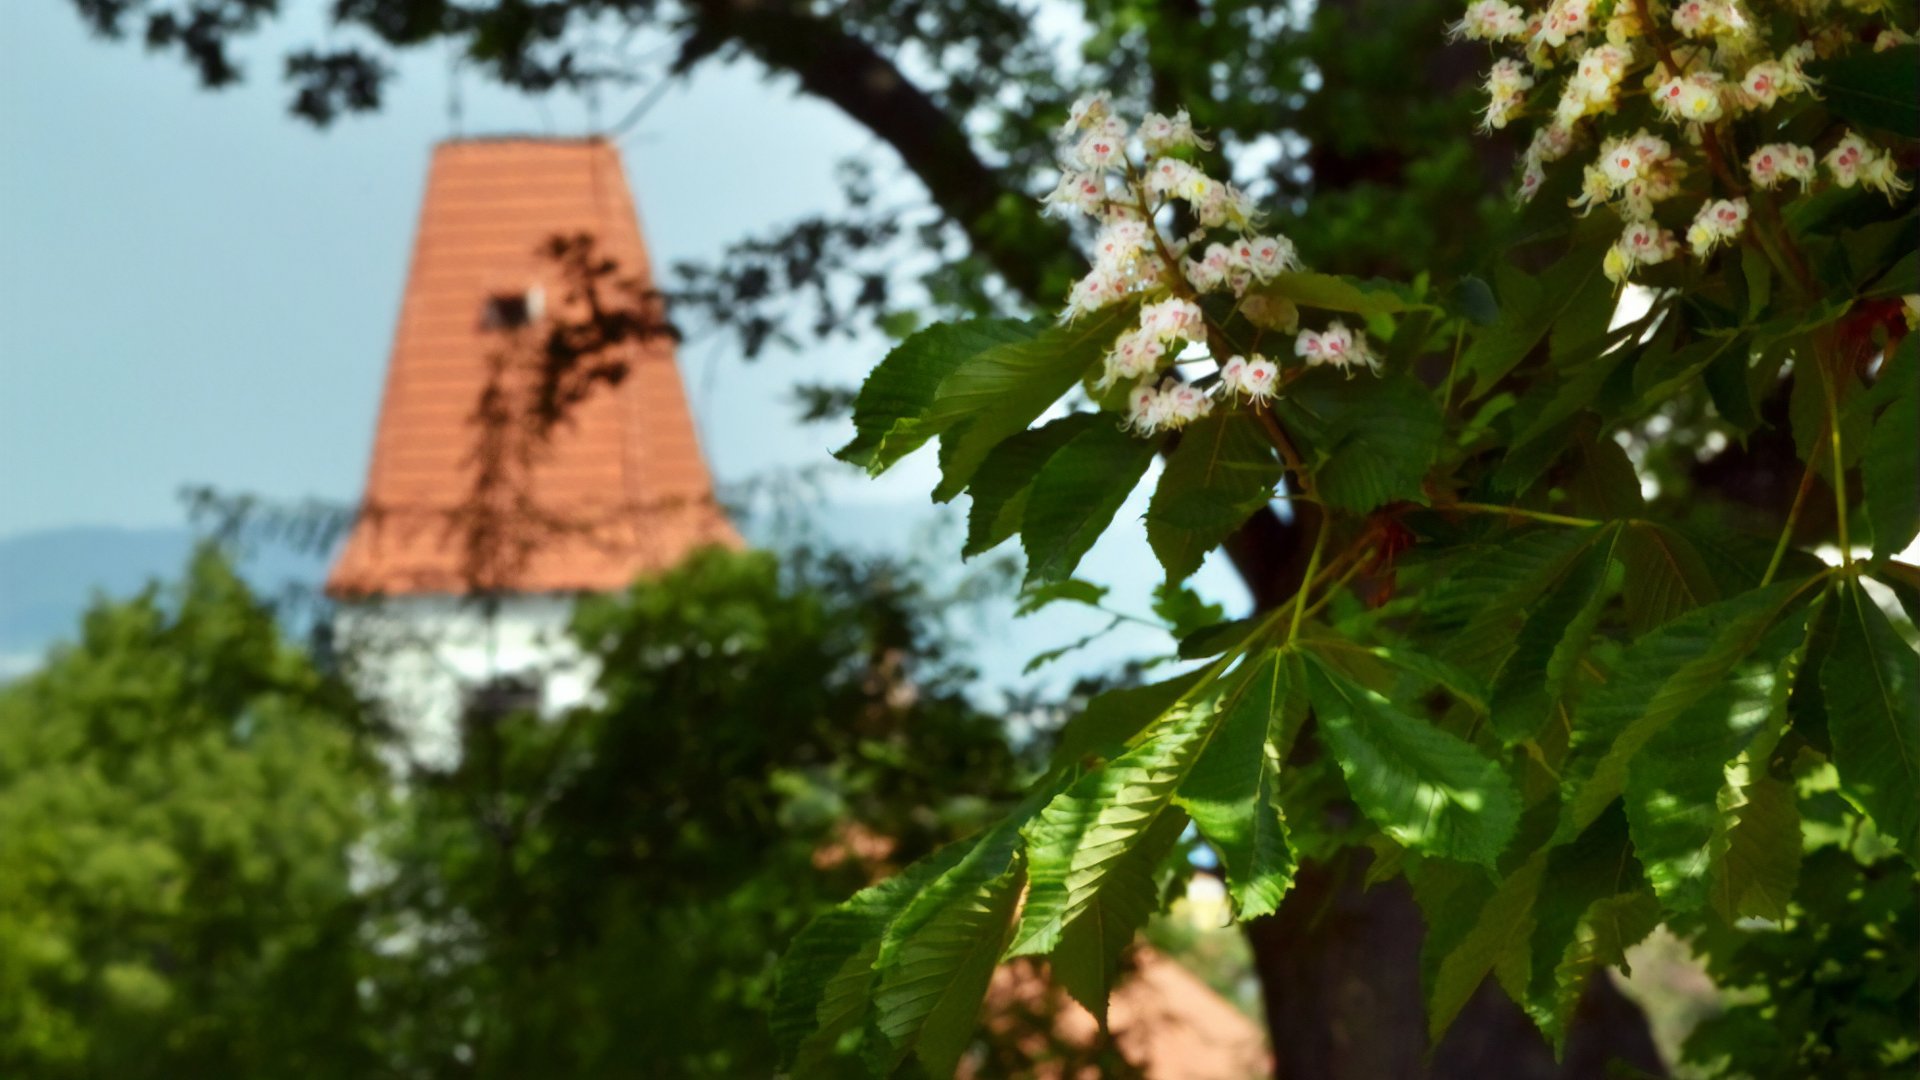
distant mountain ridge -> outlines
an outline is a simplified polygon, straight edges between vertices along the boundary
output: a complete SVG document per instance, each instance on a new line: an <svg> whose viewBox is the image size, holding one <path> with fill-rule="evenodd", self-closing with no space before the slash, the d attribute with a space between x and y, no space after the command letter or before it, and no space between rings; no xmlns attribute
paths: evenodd
<svg viewBox="0 0 1920 1080"><path fill-rule="evenodd" d="M189 527L135 529L84 525L0 537L0 681L37 668L50 645L76 637L82 615L97 597L125 599L151 584L178 581L199 535ZM1114 671L1123 660L1165 650L1162 634L1129 624L1032 675L1022 674L1028 658L1102 630L1110 616L1078 605L1056 605L1039 616L1015 619L1012 600L1000 597L963 616L955 627L989 687L1064 687L1078 674ZM917 502L850 502L795 508L791 516L761 512L741 521L741 531L751 545L779 550L801 543L826 544L868 554L925 554L933 564L949 567L965 530L961 513ZM260 596L275 600L297 590L310 596L323 585L333 552L299 552L283 544L263 544L242 553L239 571ZM1110 601L1118 610L1146 612L1157 575L1143 539L1135 537L1131 547L1111 542L1098 545L1081 570L1086 577L1115 585ZM1223 565L1200 575L1203 592L1227 598L1230 613L1238 613L1237 583ZM298 633L311 609L299 606L285 609ZM1144 505L1123 510L1123 517L1137 516ZM996 554L1018 551L1012 544Z"/></svg>
<svg viewBox="0 0 1920 1080"><path fill-rule="evenodd" d="M31 669L49 646L76 635L80 617L98 597L123 598L134 595L150 584L177 580L197 542L194 531L185 527L134 529L106 526L79 526L32 532L0 539L0 678ZM328 556L273 547L248 554L239 561L242 574L263 595L276 595L291 586L317 588L323 579Z"/></svg>

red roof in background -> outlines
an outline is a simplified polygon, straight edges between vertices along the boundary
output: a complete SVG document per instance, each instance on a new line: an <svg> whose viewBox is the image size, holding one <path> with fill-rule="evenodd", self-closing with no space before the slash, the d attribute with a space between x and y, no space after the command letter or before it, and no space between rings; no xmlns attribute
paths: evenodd
<svg viewBox="0 0 1920 1080"><path fill-rule="evenodd" d="M484 321L493 297L524 296L537 285L552 306L566 293L556 266L542 251L555 235L591 234L597 253L617 260L621 277L650 281L650 266L618 151L602 140L499 139L446 142L435 148L383 397L362 512L328 578L329 595L464 593L475 589L470 527L480 430L472 417L507 337ZM715 502L668 337L620 347L629 375L616 385L600 385L563 420L515 482L520 502L503 502L494 523L521 554L487 574L487 587L521 592L608 591L623 588L641 573L665 569L702 544L741 545L738 536ZM538 334L538 318L522 334Z"/></svg>

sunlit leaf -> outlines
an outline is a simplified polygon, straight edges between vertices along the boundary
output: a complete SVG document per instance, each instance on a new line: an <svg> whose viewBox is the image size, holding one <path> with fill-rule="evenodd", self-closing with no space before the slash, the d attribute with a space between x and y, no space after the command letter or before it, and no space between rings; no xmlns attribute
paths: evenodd
<svg viewBox="0 0 1920 1080"><path fill-rule="evenodd" d="M1289 682L1285 656L1276 650L1250 664L1224 709L1219 728L1176 793L1176 801L1185 808L1202 835L1216 850L1237 915L1244 920L1273 912L1292 883L1296 861L1279 801L1280 753L1279 727Z"/></svg>
<svg viewBox="0 0 1920 1080"><path fill-rule="evenodd" d="M1407 715L1385 699L1352 682L1334 666L1311 654L1306 683L1323 741L1340 766L1356 803L1378 827L1403 845L1425 854L1492 865L1513 835L1519 816L1519 799L1507 775L1468 742L1421 719Z"/></svg>
<svg viewBox="0 0 1920 1080"><path fill-rule="evenodd" d="M1845 792L1872 818L1879 831L1911 855L1920 852L1920 739L1920 656L1903 640L1861 585L1848 581L1836 595L1836 636L1818 675L1826 703L1833 760Z"/></svg>

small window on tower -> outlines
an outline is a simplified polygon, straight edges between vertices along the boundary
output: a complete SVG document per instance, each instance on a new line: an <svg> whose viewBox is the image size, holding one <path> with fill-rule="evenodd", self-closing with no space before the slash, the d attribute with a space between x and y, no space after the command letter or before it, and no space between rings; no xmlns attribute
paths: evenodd
<svg viewBox="0 0 1920 1080"><path fill-rule="evenodd" d="M482 323L484 328L490 330L509 330L524 327L540 319L544 312L544 295L540 287L536 286L522 293L497 293L488 298L483 309Z"/></svg>

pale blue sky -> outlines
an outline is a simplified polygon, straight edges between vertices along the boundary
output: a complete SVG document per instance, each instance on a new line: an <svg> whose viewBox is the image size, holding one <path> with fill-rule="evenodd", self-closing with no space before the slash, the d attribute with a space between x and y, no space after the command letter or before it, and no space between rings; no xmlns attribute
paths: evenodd
<svg viewBox="0 0 1920 1080"><path fill-rule="evenodd" d="M287 117L278 52L310 30L295 25L250 49L249 71L266 75L219 94L204 93L177 59L92 40L64 0L35 0L14 12L0 50L0 253L0 317L6 325L0 398L0 535L71 524L177 525L177 488L188 481L274 496L351 499L359 488L430 146L450 134L445 53L409 57L383 111L317 131ZM709 257L731 240L834 202L833 163L868 144L853 125L742 68L710 73L669 94L620 142L657 261ZM746 366L728 361L722 341L694 342L682 358L717 473L735 481L771 465L818 456L837 433L795 430L783 396L799 371L831 367L850 380L880 343ZM539 104L463 76L464 133L583 133L589 120L584 102L559 95ZM610 98L604 115L623 113L629 101Z"/></svg>
<svg viewBox="0 0 1920 1080"><path fill-rule="evenodd" d="M179 488L188 482L271 497L353 500L360 487L431 144L450 135L446 54L409 56L381 111L317 131L288 117L278 64L287 45L324 36L314 4L247 50L248 82L219 94L205 93L177 59L90 39L67 0L15 4L0 56L0 432L0 537L71 525L180 526ZM744 67L712 71L668 93L620 143L656 263L713 258L727 242L838 203L835 163L872 147L870 138L835 113ZM680 360L708 457L723 484L821 463L847 431L795 424L788 388L799 378L852 383L884 353L885 341L848 343L742 364L723 338L685 344ZM462 76L463 134L586 132L586 105L566 96L537 102ZM835 466L826 491L835 504L869 504L901 527L883 542L899 545L930 512L931 454L920 454L877 484ZM1085 574L1117 584L1117 604L1142 611L1156 571L1138 525L1144 490L1089 559ZM1061 613L983 641L989 668L1018 670L1018 658L1086 633L1098 620ZM1202 574L1212 593L1244 596L1223 566ZM1134 632L1095 652L1105 659L1152 644ZM605 103L602 118L618 118L639 93Z"/></svg>

